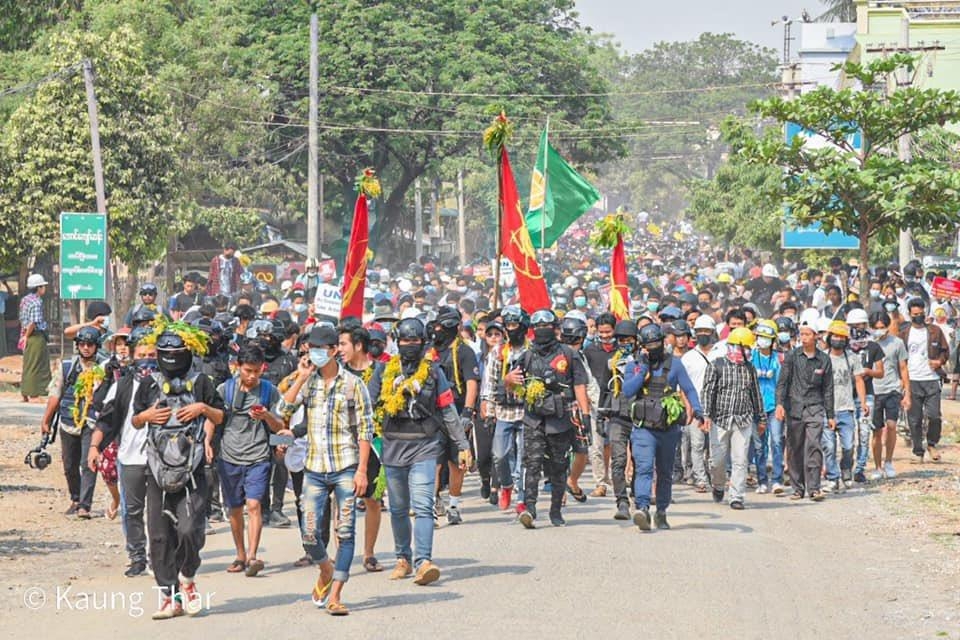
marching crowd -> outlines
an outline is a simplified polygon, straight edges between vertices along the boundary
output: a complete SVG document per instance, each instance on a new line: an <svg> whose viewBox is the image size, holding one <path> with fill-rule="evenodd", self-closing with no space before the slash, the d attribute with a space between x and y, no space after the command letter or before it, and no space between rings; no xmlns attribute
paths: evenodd
<svg viewBox="0 0 960 640"><path fill-rule="evenodd" d="M554 307L524 311L509 278L499 293L479 267L445 268L429 258L394 272L379 264L368 268L365 317L332 318L316 313L309 302L321 281L315 259L298 278L273 291L245 272L229 244L211 265L208 277L187 276L181 292L159 305L157 286L146 284L120 330L109 329L110 308L102 302L87 304L85 322L64 329L77 354L43 379L45 279L34 274L20 308L25 356L23 395L48 397L42 433L59 432L70 503L67 514L89 519L98 473L112 494L107 517L121 517L129 560L127 577L151 572L166 595L157 620L200 612L195 578L211 523L228 521L237 553L228 571L254 577L265 568L258 549L263 527L291 527L283 507L290 486L304 554L295 564L318 567L312 601L334 616L350 613L342 598L355 552L356 517L364 518L363 569L383 571L375 553L382 511L388 509L396 559L388 577L428 585L441 577L433 558L434 527L461 524L464 474L479 473L481 497L528 528L565 525L567 503L612 497L612 518L631 521L642 531L667 530L673 483L683 482L738 511L746 508L749 492L817 501L855 485L896 477L892 456L904 414L914 461L939 460L941 390L955 364L952 301L935 299L919 263L877 268L867 274L835 257L823 271L800 264L776 265L749 252L717 249L694 237L675 241L665 234L638 238L630 265L631 316L618 318L606 309L607 258L574 238L563 238L558 257L543 256ZM869 278L869 298L859 299L860 278ZM580 484L589 465L593 481L590 493Z"/></svg>

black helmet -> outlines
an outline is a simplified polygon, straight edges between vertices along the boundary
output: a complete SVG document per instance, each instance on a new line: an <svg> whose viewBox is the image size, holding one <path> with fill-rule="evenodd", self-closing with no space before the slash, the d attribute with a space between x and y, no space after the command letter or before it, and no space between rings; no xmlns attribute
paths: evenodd
<svg viewBox="0 0 960 640"><path fill-rule="evenodd" d="M777 326L778 332L787 332L793 335L796 331L796 327L794 322L792 318L785 316L780 316L775 321Z"/></svg>
<svg viewBox="0 0 960 640"><path fill-rule="evenodd" d="M155 320L157 314L152 310L146 307L140 307L131 317L131 324L135 326L149 323Z"/></svg>
<svg viewBox="0 0 960 640"><path fill-rule="evenodd" d="M273 324L270 320L256 319L248 325L245 337L249 339L255 339L261 336L270 336L273 332Z"/></svg>
<svg viewBox="0 0 960 640"><path fill-rule="evenodd" d="M585 322L579 318L575 317L565 317L560 324L561 336L561 341L567 344L571 344L575 343L579 340L585 339L587 335L587 326Z"/></svg>
<svg viewBox="0 0 960 640"><path fill-rule="evenodd" d="M458 329L462 321L462 317L459 311L455 308L451 306L442 306L437 309L437 313L435 321L438 328L451 329Z"/></svg>
<svg viewBox="0 0 960 640"><path fill-rule="evenodd" d="M663 331L659 325L652 323L645 326L639 330L639 342L644 345L664 341L664 336Z"/></svg>
<svg viewBox="0 0 960 640"><path fill-rule="evenodd" d="M676 336L686 335L690 336L691 332L689 324L685 320L679 319L670 323L669 333Z"/></svg>
<svg viewBox="0 0 960 640"><path fill-rule="evenodd" d="M546 308L535 311L530 317L530 324L535 326L542 324L550 324L554 326L558 326L558 319L555 313L550 308Z"/></svg>
<svg viewBox="0 0 960 640"><path fill-rule="evenodd" d="M413 339L426 340L426 328L423 322L416 318L407 318L399 322L395 327L393 332L395 340L408 339Z"/></svg>
<svg viewBox="0 0 960 640"><path fill-rule="evenodd" d="M131 348L135 346L138 342L142 340L153 332L151 328L142 326L133 329L128 339L128 343Z"/></svg>
<svg viewBox="0 0 960 640"><path fill-rule="evenodd" d="M139 293L140 296L150 295L155 296L158 294L158 288L156 284L150 283L146 283L141 286Z"/></svg>
<svg viewBox="0 0 960 640"><path fill-rule="evenodd" d="M508 306L503 309L501 315L504 325L510 324L515 322L519 324L521 328L525 330L529 328L530 324L530 318L526 311L524 311L520 306Z"/></svg>
<svg viewBox="0 0 960 640"><path fill-rule="evenodd" d="M75 344L85 343L90 344L99 345L101 336L100 332L94 327L85 326L79 330L74 339Z"/></svg>
<svg viewBox="0 0 960 640"><path fill-rule="evenodd" d="M636 338L638 335L638 331L636 323L630 320L622 320L616 323L614 331L614 336L618 338L623 337L625 338L630 337Z"/></svg>
<svg viewBox="0 0 960 640"><path fill-rule="evenodd" d="M275 319L271 321L271 326L270 335L275 338L282 342L286 337L286 326L281 320Z"/></svg>
<svg viewBox="0 0 960 640"><path fill-rule="evenodd" d="M202 330L211 336L218 336L222 334L224 329L222 324L217 320L204 317L200 317L193 321L192 325Z"/></svg>
<svg viewBox="0 0 960 640"><path fill-rule="evenodd" d="M158 368L167 378L182 378L189 370L194 357L179 334L171 331L166 331L157 338Z"/></svg>

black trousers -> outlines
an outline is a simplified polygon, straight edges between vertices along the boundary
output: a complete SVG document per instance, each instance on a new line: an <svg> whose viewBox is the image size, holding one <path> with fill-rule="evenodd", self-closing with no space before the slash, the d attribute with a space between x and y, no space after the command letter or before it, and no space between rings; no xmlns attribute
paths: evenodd
<svg viewBox="0 0 960 640"><path fill-rule="evenodd" d="M146 562L146 536L144 515L145 511L147 487L147 477L150 473L146 465L120 465L120 485L123 496L124 510L124 528L128 557L133 562Z"/></svg>
<svg viewBox="0 0 960 640"><path fill-rule="evenodd" d="M557 434L547 434L543 424L533 426L525 423L523 432L524 442L524 456L525 478L524 501L527 508L534 511L538 495L541 473L544 472L551 484L551 512L560 513L565 490L568 465L567 457L572 447L574 435L573 428Z"/></svg>
<svg viewBox="0 0 960 640"><path fill-rule="evenodd" d="M217 460L219 456L219 442L215 439L212 445L214 452L214 459L208 464L204 463L204 472L206 479L208 490L208 515L211 516L217 514L223 515L223 506L221 500L219 475L217 467Z"/></svg>
<svg viewBox="0 0 960 640"><path fill-rule="evenodd" d="M192 474L196 485L172 494L164 495L151 473L147 472L147 523L150 542L150 558L157 585L168 595L179 590L179 573L188 578L194 577L201 563L200 552L205 543L205 527L207 511L207 497L206 476L201 468Z"/></svg>
<svg viewBox="0 0 960 640"><path fill-rule="evenodd" d="M269 517L271 511L282 513L285 492L289 474L288 470L282 459L278 460L274 454L271 458L271 481L266 495L262 505L262 511L265 518Z"/></svg>
<svg viewBox="0 0 960 640"><path fill-rule="evenodd" d="M621 418L610 418L607 422L607 426L611 449L611 459L610 463L612 484L617 503L629 502L628 489L629 485L626 478L626 471L630 439L633 428L632 424Z"/></svg>
<svg viewBox="0 0 960 640"><path fill-rule="evenodd" d="M821 471L823 464L822 436L825 420L824 407L811 405L803 408L801 415L787 415L787 434L789 473L794 491L799 493L820 491Z"/></svg>
<svg viewBox="0 0 960 640"><path fill-rule="evenodd" d="M929 446L936 447L940 440L942 427L941 406L941 384L938 379L931 381L910 381L911 397L911 408L907 415L911 436L912 447L914 455L921 456L925 454L924 435ZM923 423L924 416L928 417L926 434L924 434Z"/></svg>
<svg viewBox="0 0 960 640"><path fill-rule="evenodd" d="M485 421L478 419L474 428L475 438L475 447L474 456L479 474L482 480L491 481L493 466L493 439L495 428L495 421L491 421L488 427ZM500 482L494 476L493 481L493 486L498 487Z"/></svg>
<svg viewBox="0 0 960 640"><path fill-rule="evenodd" d="M80 508L90 511L98 474L90 469L86 463L92 432L91 428L84 428L78 436L71 435L61 430L61 456L69 493L72 501L80 504Z"/></svg>

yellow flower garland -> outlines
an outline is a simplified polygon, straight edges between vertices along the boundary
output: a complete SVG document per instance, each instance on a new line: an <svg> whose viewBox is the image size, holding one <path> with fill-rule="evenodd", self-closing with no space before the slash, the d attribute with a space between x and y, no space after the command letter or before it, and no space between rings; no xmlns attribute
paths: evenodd
<svg viewBox="0 0 960 640"><path fill-rule="evenodd" d="M620 397L623 379L618 369L618 365L625 355L618 349L614 354L610 361L612 388L613 397Z"/></svg>
<svg viewBox="0 0 960 640"><path fill-rule="evenodd" d="M393 356L387 364L384 370L376 414L378 421L382 424L384 418L396 415L404 409L408 401L417 395L419 389L423 388L430 374L432 362L432 351L428 351L412 377L402 378L401 361L399 355Z"/></svg>
<svg viewBox="0 0 960 640"><path fill-rule="evenodd" d="M74 385L74 404L71 410L71 415L75 424L78 428L82 428L88 412L90 403L92 402L94 392L98 385L105 379L106 375L104 370L99 364L80 372Z"/></svg>

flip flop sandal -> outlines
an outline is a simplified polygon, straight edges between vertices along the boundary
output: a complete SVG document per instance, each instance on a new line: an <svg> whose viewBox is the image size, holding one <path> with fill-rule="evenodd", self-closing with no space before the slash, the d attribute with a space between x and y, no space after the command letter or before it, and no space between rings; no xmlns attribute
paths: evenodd
<svg viewBox="0 0 960 640"><path fill-rule="evenodd" d="M566 489L569 494L579 503L583 503L587 501L587 497L582 488L579 489L579 492L575 492L571 486L567 485Z"/></svg>
<svg viewBox="0 0 960 640"><path fill-rule="evenodd" d="M248 563L245 573L246 577L255 577L258 573L264 569L264 562L259 559L254 559Z"/></svg>
<svg viewBox="0 0 960 640"><path fill-rule="evenodd" d="M312 594L312 598L313 602L318 608L322 608L326 607L327 603L333 583L333 578L323 586L318 588L319 582L319 577L318 582L314 587Z"/></svg>
<svg viewBox="0 0 960 640"><path fill-rule="evenodd" d="M383 572L383 567L375 557L371 556L364 559L363 564L364 569L368 572Z"/></svg>
<svg viewBox="0 0 960 640"><path fill-rule="evenodd" d="M246 567L246 562L240 559L236 559L227 567L226 571L229 573L239 573L244 571Z"/></svg>
<svg viewBox="0 0 960 640"><path fill-rule="evenodd" d="M349 615L349 610L346 606L341 603L337 602L331 602L326 605L326 609L327 613L333 616L344 616Z"/></svg>

